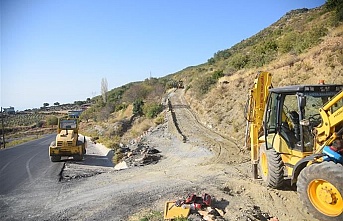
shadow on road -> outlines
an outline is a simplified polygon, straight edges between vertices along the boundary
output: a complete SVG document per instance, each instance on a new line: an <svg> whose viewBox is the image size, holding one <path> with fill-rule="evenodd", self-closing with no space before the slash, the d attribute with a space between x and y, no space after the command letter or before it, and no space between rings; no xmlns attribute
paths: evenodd
<svg viewBox="0 0 343 221"><path fill-rule="evenodd" d="M63 162L69 162L73 164L84 165L94 166L109 167L114 167L114 163L113 165L112 160L114 154L113 151L109 151L107 155L105 156L98 155L92 154L86 154L84 155L84 159L81 161L76 161L71 158L73 157L69 157L68 159L60 160Z"/></svg>

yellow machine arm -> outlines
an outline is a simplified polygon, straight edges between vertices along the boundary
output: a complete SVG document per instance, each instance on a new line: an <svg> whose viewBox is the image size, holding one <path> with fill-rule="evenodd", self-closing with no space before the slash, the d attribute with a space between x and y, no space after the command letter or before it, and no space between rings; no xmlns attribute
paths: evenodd
<svg viewBox="0 0 343 221"><path fill-rule="evenodd" d="M256 179L257 177L257 168L259 145L259 132L261 129L263 121L263 117L267 100L269 89L271 86L271 80L272 78L270 73L266 72L260 72L254 81L254 87L250 90L249 99L247 105L246 114L247 124L246 137L246 141L250 140L251 157L253 168L253 174Z"/></svg>
<svg viewBox="0 0 343 221"><path fill-rule="evenodd" d="M322 146L330 145L333 141L339 137L341 137L343 133L343 91L341 91L321 108L319 111L322 119L322 123L315 129L316 144L321 146L316 146L316 152L320 152ZM341 126L342 128L337 128L337 126ZM338 106L339 101L342 103Z"/></svg>

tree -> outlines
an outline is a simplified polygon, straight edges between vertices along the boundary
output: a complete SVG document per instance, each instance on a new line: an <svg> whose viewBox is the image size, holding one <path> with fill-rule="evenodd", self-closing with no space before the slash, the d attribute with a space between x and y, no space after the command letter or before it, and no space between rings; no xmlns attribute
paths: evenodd
<svg viewBox="0 0 343 221"><path fill-rule="evenodd" d="M48 116L46 120L47 124L47 125L52 126L53 125L57 125L58 123L58 118L55 116L49 116L49 118Z"/></svg>
<svg viewBox="0 0 343 221"><path fill-rule="evenodd" d="M156 99L160 100L164 94L165 92L165 87L164 85L160 83L157 83L152 87L152 91L147 95L147 99L156 100Z"/></svg>
<svg viewBox="0 0 343 221"><path fill-rule="evenodd" d="M124 92L123 97L123 101L125 101L131 103L135 102L136 100L140 99L142 100L146 98L149 93L148 88L146 87L142 84L135 84L131 86L130 87L130 88Z"/></svg>
<svg viewBox="0 0 343 221"><path fill-rule="evenodd" d="M133 104L133 114L137 116L139 116L143 115L143 108L144 102L140 99L138 99L134 101Z"/></svg>
<svg viewBox="0 0 343 221"><path fill-rule="evenodd" d="M107 122L109 117L110 117L110 114L113 113L114 109L114 106L111 104L107 104L106 106L102 108L100 112L98 114L98 118L99 120Z"/></svg>
<svg viewBox="0 0 343 221"><path fill-rule="evenodd" d="M153 118L157 116L159 113L163 111L163 105L159 104L160 103L152 102L154 103L145 104L143 107L143 112L145 116L149 118Z"/></svg>
<svg viewBox="0 0 343 221"><path fill-rule="evenodd" d="M44 108L45 107L48 107L49 105L49 103L43 103Z"/></svg>
<svg viewBox="0 0 343 221"><path fill-rule="evenodd" d="M54 104L55 106L59 106L61 104L59 102L55 102Z"/></svg>
<svg viewBox="0 0 343 221"><path fill-rule="evenodd" d="M107 101L107 97L108 87L107 79L106 78L102 78L101 85L101 93L104 103L108 102Z"/></svg>
<svg viewBox="0 0 343 221"><path fill-rule="evenodd" d="M89 121L89 119L94 118L94 112L93 108L90 108L86 110L81 113L80 118L82 120L86 120L87 124Z"/></svg>
<svg viewBox="0 0 343 221"><path fill-rule="evenodd" d="M215 59L213 57L208 59L208 64L211 65L215 63Z"/></svg>
<svg viewBox="0 0 343 221"><path fill-rule="evenodd" d="M219 70L215 71L212 75L212 79L216 81L220 78L223 77L224 77L224 75L223 70Z"/></svg>

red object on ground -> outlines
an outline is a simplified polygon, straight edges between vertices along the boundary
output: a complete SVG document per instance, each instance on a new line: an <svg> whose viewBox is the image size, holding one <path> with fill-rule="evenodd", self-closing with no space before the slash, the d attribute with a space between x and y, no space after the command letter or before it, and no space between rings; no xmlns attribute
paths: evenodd
<svg viewBox="0 0 343 221"><path fill-rule="evenodd" d="M195 201L196 197L196 195L194 194L190 194L192 195L189 195L185 201L186 204L193 203Z"/></svg>

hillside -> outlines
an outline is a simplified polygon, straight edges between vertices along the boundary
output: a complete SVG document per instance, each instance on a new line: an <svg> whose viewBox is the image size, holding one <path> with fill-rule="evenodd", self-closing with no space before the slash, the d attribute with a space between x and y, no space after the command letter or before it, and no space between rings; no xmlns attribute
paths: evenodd
<svg viewBox="0 0 343 221"><path fill-rule="evenodd" d="M41 178L30 178L28 185L21 184L19 189L13 194L3 197L1 220L11 220L15 219L44 220L162 220L165 202L182 198L191 193L201 194L207 193L213 196L213 206L221 211L215 220L262 221L314 220L301 204L303 193L298 198L295 186L286 185L281 189L272 189L259 179L252 179L250 152L243 147L246 122L244 118L244 110L249 90L258 71L267 71L273 74L273 87L295 84L315 84L322 80L328 83L343 83L343 2L339 0L328 0L327 4L313 10L301 9L289 12L269 27L231 47L217 52L203 64L186 68L176 73L160 78L150 78L140 82L135 82L107 91L107 84L102 84L102 95L88 100L91 104L88 109L82 112L80 129L82 135L89 136L87 152L84 156L84 160L78 162L62 158L63 167L59 173L59 182L55 185L46 179L53 167L46 167ZM12 117L10 122L18 128L25 118L28 128L43 134L40 127L52 129L57 121L57 113L46 111L46 115L32 113L32 119L27 115ZM334 185L325 179L332 174L334 182L340 184L340 176L334 176L338 169L329 170L323 166L326 175L324 181L320 178L316 180L322 187L316 190L322 201L340 206L337 192ZM23 161L24 171L31 175L29 165L38 154L34 152L32 156L23 155L27 161ZM37 142L37 147L49 145L52 135ZM283 170L277 165L276 169L282 171L275 175L283 175ZM341 214L332 220L341 220ZM4 162L4 169L11 163ZM116 167L112 168L111 159ZM311 165L307 168L318 168ZM266 170L271 171L268 164ZM262 167L261 176L265 172ZM261 159L259 164L264 166Z"/></svg>
<svg viewBox="0 0 343 221"><path fill-rule="evenodd" d="M327 83L343 83L343 23L335 23L335 12L327 10L325 6L311 10L303 9L291 11L269 27L265 29L248 39L242 41L229 49L217 52L206 64L187 68L177 73L172 77L184 80L187 89L185 95L191 107L200 117L202 123L212 129L227 137L235 139L238 143L243 144L243 139L245 128L245 122L243 111L249 90L258 71L267 71L273 74L273 87L295 84L317 84L322 78ZM208 79L222 72L222 77L213 85L208 84ZM200 86L205 87L199 91Z"/></svg>
<svg viewBox="0 0 343 221"><path fill-rule="evenodd" d="M243 112L248 92L258 71L267 71L272 73L274 86L297 84L316 83L323 78L326 83L343 83L343 29L342 18L338 15L343 11L339 1L333 0L318 8L293 10L289 12L273 24L251 37L242 41L230 48L216 52L206 63L186 68L178 72L158 79L154 78L147 79L141 82L134 82L111 90L101 96L92 98L93 106L80 116L86 121L83 133L99 139L109 147L116 149L120 142L127 143L136 138L153 126L163 122L163 118L161 101L167 96L165 92L174 87L181 79L184 84L185 97L192 110L199 116L199 120L202 124L226 137L235 140L237 144L242 144L245 127Z"/></svg>

